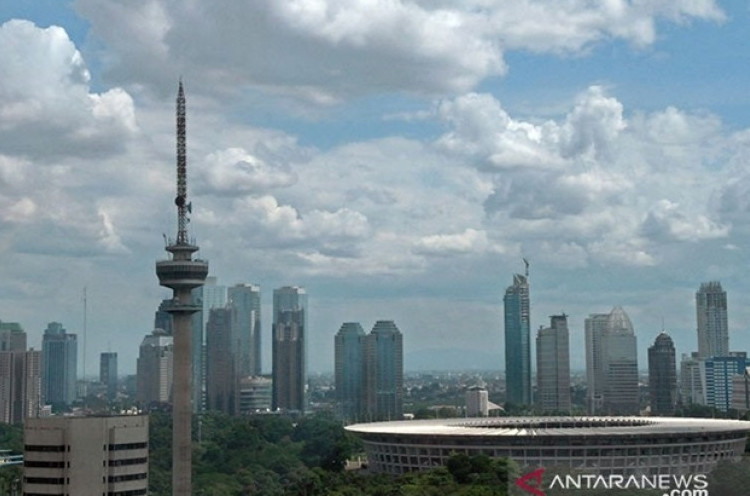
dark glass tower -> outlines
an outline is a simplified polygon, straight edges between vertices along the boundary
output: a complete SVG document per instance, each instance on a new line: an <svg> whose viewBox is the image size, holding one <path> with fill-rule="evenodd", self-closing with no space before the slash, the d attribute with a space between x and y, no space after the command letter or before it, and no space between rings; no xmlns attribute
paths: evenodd
<svg viewBox="0 0 750 496"><path fill-rule="evenodd" d="M530 320L530 308L528 274L524 275L514 274L513 279L513 284L506 290L504 298L505 350L506 376L506 398L507 402L519 405L530 405L532 401L531 386Z"/></svg>
<svg viewBox="0 0 750 496"><path fill-rule="evenodd" d="M662 331L656 338L653 346L649 347L648 352L649 378L649 390L651 409L651 414L657 416L668 416L674 413L677 400L677 383L676 354L674 344L670 336Z"/></svg>
<svg viewBox="0 0 750 496"><path fill-rule="evenodd" d="M274 290L273 297L272 350L272 374L273 378L272 393L272 409L289 411L304 412L306 408L306 346L305 342L307 329L307 294L303 288L287 286Z"/></svg>

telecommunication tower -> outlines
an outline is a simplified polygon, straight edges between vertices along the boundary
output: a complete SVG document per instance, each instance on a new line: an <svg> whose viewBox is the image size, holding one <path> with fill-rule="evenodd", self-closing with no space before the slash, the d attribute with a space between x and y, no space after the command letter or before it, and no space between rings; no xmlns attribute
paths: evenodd
<svg viewBox="0 0 750 496"><path fill-rule="evenodd" d="M160 285L173 289L173 298L164 309L173 316L173 399L172 404L173 426L173 454L172 477L174 496L192 495L192 438L191 434L192 412L191 400L192 380L192 314L201 309L193 301L191 290L203 285L208 274L208 261L191 258L200 248L188 239L188 213L192 210L187 198L186 128L185 97L182 82L180 80L176 104L177 148L176 152L177 178L177 195L175 199L178 217L176 239L166 239L166 251L170 254L169 259L156 262L156 272Z"/></svg>

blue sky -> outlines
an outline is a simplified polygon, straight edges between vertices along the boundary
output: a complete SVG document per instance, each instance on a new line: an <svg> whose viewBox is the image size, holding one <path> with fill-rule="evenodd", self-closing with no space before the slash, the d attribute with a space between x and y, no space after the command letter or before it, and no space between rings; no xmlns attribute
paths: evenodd
<svg viewBox="0 0 750 496"><path fill-rule="evenodd" d="M532 329L548 324L548 316L563 311L569 315L574 369L583 367L583 318L623 305L638 334L640 367L646 368L646 350L664 324L682 353L696 348L694 294L702 281L720 280L729 295L730 347L750 350L747 247L750 240L750 117L749 10L746 2L682 1L628 2L466 0L462 2L415 0L278 0L274 2L182 2L167 0L76 0L72 2L11 0L0 5L0 247L3 257L0 320L21 322L37 346L47 321L62 321L70 331L81 332L83 287L88 291L88 363L108 347L122 353L122 369L133 371L138 341L151 330L154 309L168 293L157 286L152 263L163 256L162 233L173 233L174 96L178 77L185 81L188 99L189 190L195 209L190 227L220 283L257 282L264 292L264 368L269 369L270 294L275 286L305 285L310 296L310 363L313 370L333 369L332 337L344 321L359 321L367 330L379 319L394 319L405 335L406 354L447 348L497 357L497 369L503 368L502 295L525 256L531 261Z"/></svg>

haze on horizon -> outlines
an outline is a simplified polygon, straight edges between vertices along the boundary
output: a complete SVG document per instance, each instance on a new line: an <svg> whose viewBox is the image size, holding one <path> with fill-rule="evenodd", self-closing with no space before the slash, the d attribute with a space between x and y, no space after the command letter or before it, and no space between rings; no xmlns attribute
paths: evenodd
<svg viewBox="0 0 750 496"><path fill-rule="evenodd" d="M333 337L343 322L358 321L368 331L377 319L394 320L404 335L405 355L435 348L497 353L497 370L503 370L502 295L526 257L531 263L532 333L560 311L570 315L572 368L583 368L583 318L622 305L638 335L639 365L644 369L647 349L663 326L673 337L679 354L696 350L694 294L702 281L720 280L729 297L730 348L749 351L750 291L747 256L750 234L750 66L746 49L750 16L746 3L686 0L641 3L468 0L463 2L356 0L185 3L166 0L11 0L0 5L0 231L1 320L20 322L37 348L47 321L61 321L69 332L83 332L83 287L87 288L87 374L93 374L100 351L118 351L123 372L134 371L138 342L152 330L154 310L169 291L158 286L153 263L164 256L162 234L174 233L174 100L178 77L183 77L188 101L188 189L194 207L190 227L220 284L258 283L263 291L264 370L270 369L270 298L274 287L304 285L310 297L310 371L333 369Z"/></svg>

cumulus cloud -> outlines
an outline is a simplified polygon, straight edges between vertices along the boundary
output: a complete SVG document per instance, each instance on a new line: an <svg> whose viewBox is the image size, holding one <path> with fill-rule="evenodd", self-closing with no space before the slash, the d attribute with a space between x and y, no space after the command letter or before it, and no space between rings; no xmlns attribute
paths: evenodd
<svg viewBox="0 0 750 496"><path fill-rule="evenodd" d="M217 151L208 155L203 161L202 165L198 172L199 192L202 188L220 194L245 194L262 192L272 188L288 186L296 182L296 177L282 164L274 166L239 147L235 147Z"/></svg>
<svg viewBox="0 0 750 496"><path fill-rule="evenodd" d="M703 214L690 215L680 210L679 204L664 200L660 200L649 212L642 225L642 232L647 237L659 241L671 240L686 241L698 241L704 239L708 239L726 237L729 231L728 226L718 224Z"/></svg>
<svg viewBox="0 0 750 496"><path fill-rule="evenodd" d="M4 75L0 90L0 144L5 154L37 157L103 155L122 149L124 141L138 130L132 97L118 87L100 94L91 92L89 87L90 75L81 55L63 29L55 26L40 28L26 20L9 20L0 27L0 71Z"/></svg>
<svg viewBox="0 0 750 496"><path fill-rule="evenodd" d="M489 245L486 231L467 228L463 233L453 234L444 234L425 236L418 240L415 247L418 253L438 255L443 255L479 252L486 250Z"/></svg>
<svg viewBox="0 0 750 496"><path fill-rule="evenodd" d="M107 61L110 73L116 80L140 84L147 80L158 89L176 73L189 74L205 79L205 86L221 91L233 91L229 85L245 84L297 95L319 103L334 102L351 95L376 92L403 91L432 94L461 93L474 89L484 78L505 74L504 50L579 53L604 39L619 38L641 47L655 42L657 19L683 23L693 19L723 21L723 13L713 0L688 0L673 2L557 2L552 0L440 2L431 1L409 2L402 0L279 0L272 2L176 2L172 0L77 0L76 9L88 18L97 37L104 41L113 54Z"/></svg>

